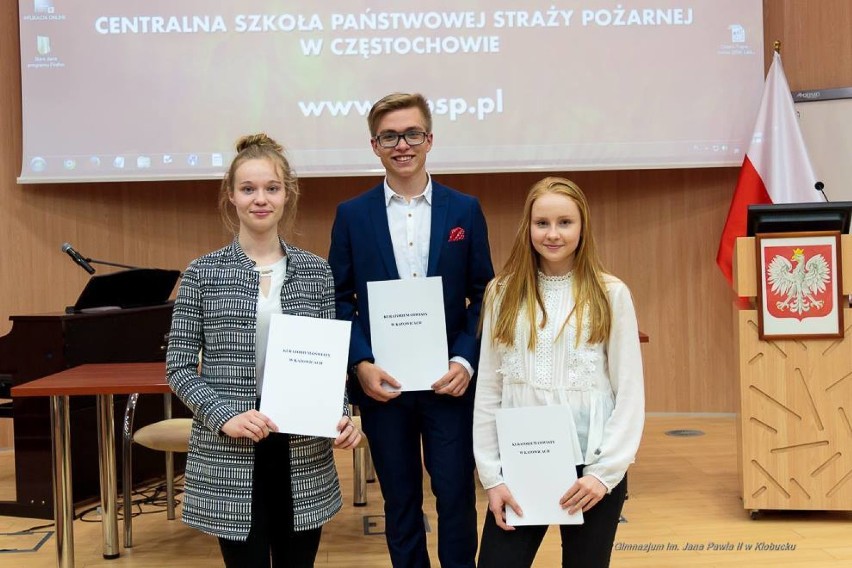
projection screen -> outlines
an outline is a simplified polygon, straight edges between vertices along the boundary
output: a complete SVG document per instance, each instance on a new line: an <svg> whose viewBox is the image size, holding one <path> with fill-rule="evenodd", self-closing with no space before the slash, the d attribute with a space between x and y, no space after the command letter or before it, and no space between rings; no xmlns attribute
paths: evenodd
<svg viewBox="0 0 852 568"><path fill-rule="evenodd" d="M370 147L365 116L374 100L394 91L423 93L434 113L434 145L429 162L431 172L559 171L593 169L676 168L740 165L752 131L764 80L762 12L761 0L621 1L423 1L415 4L373 0L353 1L72 0L19 0L23 117L23 156L20 183L219 178L233 155L233 144L240 135L264 130L284 144L299 176L367 175L380 171Z"/></svg>

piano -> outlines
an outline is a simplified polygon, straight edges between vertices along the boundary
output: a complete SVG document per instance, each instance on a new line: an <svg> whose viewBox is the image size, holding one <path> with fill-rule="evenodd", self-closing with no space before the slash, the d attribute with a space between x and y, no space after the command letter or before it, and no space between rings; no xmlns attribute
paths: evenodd
<svg viewBox="0 0 852 568"><path fill-rule="evenodd" d="M0 383L14 386L84 363L128 362L155 362L165 360L165 337L170 328L173 302L153 306L107 310L84 313L11 316L12 330L0 339ZM14 433L16 496L15 501L0 501L0 515L49 519L53 518L51 440L49 398L15 398L11 405ZM75 504L99 500L98 441L90 433L97 428L95 397L70 397L70 433L73 456L72 487ZM134 450L134 481L148 480L165 475L163 454L138 446ZM135 429L163 418L162 395L141 395L134 421ZM116 456L121 456L122 426L126 396L116 396L114 401ZM175 397L173 404L173 416L190 416L189 411ZM176 468L182 470L184 456L175 454ZM118 479L122 479L121 460L117 459Z"/></svg>

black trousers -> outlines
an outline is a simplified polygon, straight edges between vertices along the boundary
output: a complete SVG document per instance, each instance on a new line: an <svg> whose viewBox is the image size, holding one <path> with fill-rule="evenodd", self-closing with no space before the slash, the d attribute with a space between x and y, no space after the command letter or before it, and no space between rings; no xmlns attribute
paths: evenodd
<svg viewBox="0 0 852 568"><path fill-rule="evenodd" d="M626 493L626 477L618 485L589 511L583 513L584 521L583 525L560 525L560 532L562 544L562 568L608 568L612 549ZM497 526L494 516L489 509L486 516L481 541L478 568L527 568L531 566L549 526L517 526L514 531L505 531ZM578 469L578 477L582 475L582 465Z"/></svg>
<svg viewBox="0 0 852 568"><path fill-rule="evenodd" d="M439 395L429 391L403 392L399 397L386 403L365 404L361 406L362 426L370 444L370 450L384 500L386 538L392 565L396 568L428 568L431 564L428 551L423 509L423 465L430 475L431 488L436 498L438 559L442 568L474 568L477 543L477 518L472 447L472 404L470 400Z"/></svg>
<svg viewBox="0 0 852 568"><path fill-rule="evenodd" d="M312 568L318 550L322 527L305 531L295 531L293 525L293 505L289 457L289 435L273 433L256 445L252 492L252 521L249 535L246 542L220 538L219 545L227 568L270 568L270 558L272 568Z"/></svg>

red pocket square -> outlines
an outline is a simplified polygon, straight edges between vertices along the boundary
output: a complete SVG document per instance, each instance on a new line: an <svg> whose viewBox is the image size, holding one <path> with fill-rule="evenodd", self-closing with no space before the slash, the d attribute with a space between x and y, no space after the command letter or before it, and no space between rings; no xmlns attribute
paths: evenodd
<svg viewBox="0 0 852 568"><path fill-rule="evenodd" d="M449 242L461 241L465 239L465 230L461 227L456 227L450 230L449 237Z"/></svg>

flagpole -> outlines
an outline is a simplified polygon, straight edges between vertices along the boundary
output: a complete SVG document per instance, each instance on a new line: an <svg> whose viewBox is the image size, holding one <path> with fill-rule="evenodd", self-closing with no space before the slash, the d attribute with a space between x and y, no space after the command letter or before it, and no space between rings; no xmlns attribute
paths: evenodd
<svg viewBox="0 0 852 568"><path fill-rule="evenodd" d="M774 43L774 51L780 55L781 47L781 41L779 40L775 40Z"/></svg>

